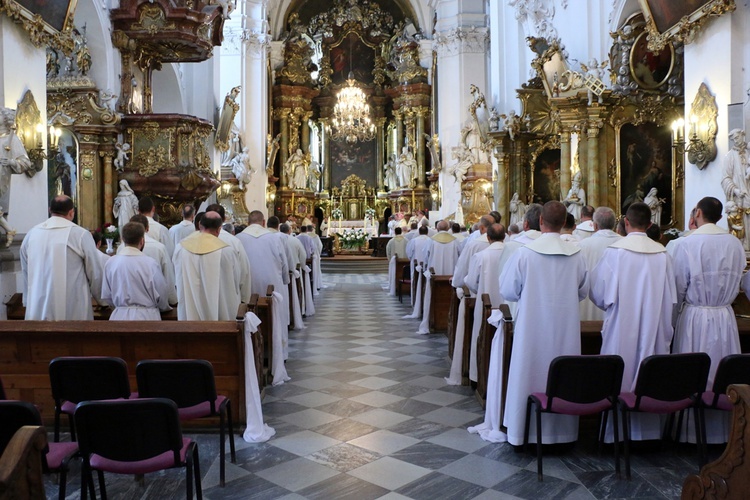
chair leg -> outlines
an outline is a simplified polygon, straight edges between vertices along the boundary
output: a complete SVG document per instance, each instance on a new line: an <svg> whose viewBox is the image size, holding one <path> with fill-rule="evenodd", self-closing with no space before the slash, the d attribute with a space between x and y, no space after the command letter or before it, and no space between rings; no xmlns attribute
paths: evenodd
<svg viewBox="0 0 750 500"><path fill-rule="evenodd" d="M220 487L224 487L225 483L225 417L225 413L222 408L219 413L220 413Z"/></svg>
<svg viewBox="0 0 750 500"><path fill-rule="evenodd" d="M100 495L102 499L103 500L107 500L106 488L105 484L105 480L103 471L99 470L97 470L98 479L100 488Z"/></svg>
<svg viewBox="0 0 750 500"><path fill-rule="evenodd" d="M233 426L233 422L231 408L231 401L227 400L226 408L227 414L228 431L229 435L230 453L230 458L232 463L236 463L235 437L234 432Z"/></svg>
<svg viewBox="0 0 750 500"><path fill-rule="evenodd" d="M60 418L61 414L60 410L56 405L55 409L54 422L54 442L59 442L60 428Z"/></svg>
<svg viewBox="0 0 750 500"><path fill-rule="evenodd" d="M199 452L197 442L193 454L194 477L195 483L196 494L197 500L202 500L202 490L200 470L199 457Z"/></svg>
<svg viewBox="0 0 750 500"><path fill-rule="evenodd" d="M615 405L612 412L613 414L614 448L615 468L616 475L619 478L621 474L620 468L619 451L619 434L618 421L617 408ZM605 418L606 421L606 415Z"/></svg>
<svg viewBox="0 0 750 500"><path fill-rule="evenodd" d="M606 410L600 414L600 425L601 425L600 429L598 447L598 452L601 456L606 430L606 428L608 421L609 410ZM616 419L613 418L613 422L616 422ZM614 410L615 413L618 410Z"/></svg>
<svg viewBox="0 0 750 500"><path fill-rule="evenodd" d="M532 403L532 399L530 397L527 401L526 415L525 422L523 447L524 445L524 452L528 453L528 440L529 436L530 418L531 407Z"/></svg>
<svg viewBox="0 0 750 500"><path fill-rule="evenodd" d="M90 477L90 471L86 464L86 460L84 459L81 466L81 495L80 493L81 500L88 500L87 490L87 486L91 484L89 479ZM95 500L95 496L92 490L92 500Z"/></svg>
<svg viewBox="0 0 750 500"><path fill-rule="evenodd" d="M76 436L75 425L74 417L71 413L69 416L68 414L69 420L69 421L71 441L75 441L77 440Z"/></svg>
<svg viewBox="0 0 750 500"><path fill-rule="evenodd" d="M622 424L623 432L624 450L626 470L626 477L629 481L631 478L630 453L629 445L630 443L629 415L627 409L623 404L622 411Z"/></svg>
<svg viewBox="0 0 750 500"><path fill-rule="evenodd" d="M705 423L705 415L702 406L698 405L693 409L695 423L696 443L698 447L698 452L699 468L702 468L707 462L706 436Z"/></svg>
<svg viewBox="0 0 750 500"><path fill-rule="evenodd" d="M542 456L542 416L541 409L540 405L536 405L536 431L537 437L536 441L537 451L538 481L543 481Z"/></svg>
<svg viewBox="0 0 750 500"><path fill-rule="evenodd" d="M193 465L194 455L189 449L186 455L185 463L186 481L185 479L186 487L186 500L193 500L193 472L194 468ZM192 443L191 447L195 447L195 443Z"/></svg>
<svg viewBox="0 0 750 500"><path fill-rule="evenodd" d="M62 467L58 470L59 476L59 487L58 500L64 500L66 496L67 476L67 467Z"/></svg>

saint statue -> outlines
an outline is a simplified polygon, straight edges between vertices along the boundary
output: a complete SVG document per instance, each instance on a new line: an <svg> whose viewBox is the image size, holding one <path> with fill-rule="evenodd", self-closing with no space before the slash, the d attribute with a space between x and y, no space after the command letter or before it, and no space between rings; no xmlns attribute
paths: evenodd
<svg viewBox="0 0 750 500"><path fill-rule="evenodd" d="M240 190L244 189L245 185L250 183L252 176L254 172L251 165L249 155L249 147L244 147L241 153L235 156L230 163L233 175L238 179Z"/></svg>
<svg viewBox="0 0 750 500"><path fill-rule="evenodd" d="M417 168L417 164L413 154L408 146L404 146L397 163L397 170L399 174L399 187L409 187L414 179L415 173Z"/></svg>
<svg viewBox="0 0 750 500"><path fill-rule="evenodd" d="M10 187L11 179L9 175L23 173L32 169L32 165L23 144L14 131L15 123L15 111L9 108L0 108L0 198L7 193Z"/></svg>
<svg viewBox="0 0 750 500"><path fill-rule="evenodd" d="M5 217L4 211L2 206L0 206L0 225L6 232L6 242L5 246L6 248L10 247L16 234L16 230L11 227Z"/></svg>
<svg viewBox="0 0 750 500"><path fill-rule="evenodd" d="M129 184L127 180L124 179L119 182L120 190L114 200L113 205L113 215L117 218L119 230L122 229L123 226L130 221L130 218L138 213L138 199Z"/></svg>
<svg viewBox="0 0 750 500"><path fill-rule="evenodd" d="M399 186L399 182L397 173L396 169L396 165L398 161L395 152L390 157L387 162L384 166L384 172L385 184L388 186L389 190L396 190Z"/></svg>
<svg viewBox="0 0 750 500"><path fill-rule="evenodd" d="M586 204L586 198L585 191L581 186L581 172L580 170L573 176L571 187L566 197L563 201L564 205L567 207L567 211L573 215L576 221L580 220L582 207Z"/></svg>
<svg viewBox="0 0 750 500"><path fill-rule="evenodd" d="M322 176L322 166L318 161L311 160L308 170L308 186L312 191L317 192L319 191L319 183Z"/></svg>
<svg viewBox="0 0 750 500"><path fill-rule="evenodd" d="M511 198L509 210L510 216L510 225L515 224L520 224L519 226L522 230L523 223L523 219L525 212L526 208L524 203L519 200L519 196L516 191Z"/></svg>
<svg viewBox="0 0 750 500"><path fill-rule="evenodd" d="M452 148L452 158L458 161L448 169L453 176L458 184L462 183L465 179L469 169L471 168L474 163L474 157L471 151L462 146Z"/></svg>
<svg viewBox="0 0 750 500"><path fill-rule="evenodd" d="M473 119L470 119L461 131L461 145L470 152L470 159L474 164L489 163L489 156L488 149L485 145L485 142L477 120Z"/></svg>
<svg viewBox="0 0 750 500"><path fill-rule="evenodd" d="M291 155L284 166L287 176L288 184L291 189L298 190L304 190L307 186L307 168L308 166L304 155L300 149L297 149L295 153Z"/></svg>
<svg viewBox="0 0 750 500"><path fill-rule="evenodd" d="M659 226L661 225L662 206L665 201L666 200L658 198L658 189L653 186L644 199L643 202L648 205L651 210L652 215L651 220L652 224Z"/></svg>
<svg viewBox="0 0 750 500"><path fill-rule="evenodd" d="M727 203L733 202L742 216L742 226L747 229L750 219L750 188L748 155L748 150L744 130L734 129L729 133L729 137L733 142L733 147L726 155L724 161L724 171L721 185L726 197ZM748 238L750 231L744 230L743 245L746 251L750 251L750 242Z"/></svg>

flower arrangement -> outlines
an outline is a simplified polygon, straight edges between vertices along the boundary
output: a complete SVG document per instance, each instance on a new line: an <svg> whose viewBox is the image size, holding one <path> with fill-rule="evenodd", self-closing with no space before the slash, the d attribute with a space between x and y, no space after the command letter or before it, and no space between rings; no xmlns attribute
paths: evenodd
<svg viewBox="0 0 750 500"><path fill-rule="evenodd" d="M331 213L331 218L334 220L339 220L343 219L343 213L341 209L337 207L338 208L333 209Z"/></svg>
<svg viewBox="0 0 750 500"><path fill-rule="evenodd" d="M368 234L364 230L357 228L359 229L347 229L342 233L337 233L340 241L344 248L351 249L355 249L365 245L368 239Z"/></svg>
<svg viewBox="0 0 750 500"><path fill-rule="evenodd" d="M112 224L105 224L102 229L103 236L105 240L110 238L115 243L119 241L119 230L117 226Z"/></svg>
<svg viewBox="0 0 750 500"><path fill-rule="evenodd" d="M375 209L371 207L367 207L365 210L365 216L373 220L374 220L376 213Z"/></svg>

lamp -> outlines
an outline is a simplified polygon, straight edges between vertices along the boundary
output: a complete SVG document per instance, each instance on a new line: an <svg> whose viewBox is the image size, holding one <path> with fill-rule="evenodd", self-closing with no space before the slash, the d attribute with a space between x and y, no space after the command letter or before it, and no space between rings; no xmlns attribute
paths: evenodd
<svg viewBox="0 0 750 500"><path fill-rule="evenodd" d="M352 41L350 37L350 70L346 81L347 85L338 92L337 101L334 107L331 130L331 140L338 141L344 139L351 144L360 141L371 141L375 136L375 127L370 118L370 107L367 103L367 98L364 92L357 84L352 71Z"/></svg>
<svg viewBox="0 0 750 500"><path fill-rule="evenodd" d="M688 154L688 162L702 169L709 163L715 159L717 155L716 140L717 124L716 120L718 113L716 102L705 84L702 84L692 104L689 123L681 118L672 123L672 146L678 155ZM690 138L686 144L686 137Z"/></svg>

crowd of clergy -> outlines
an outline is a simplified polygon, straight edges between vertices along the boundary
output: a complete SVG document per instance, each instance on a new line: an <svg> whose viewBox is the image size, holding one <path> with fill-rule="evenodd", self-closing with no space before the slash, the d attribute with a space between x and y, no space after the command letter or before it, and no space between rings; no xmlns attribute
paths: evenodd
<svg viewBox="0 0 750 500"><path fill-rule="evenodd" d="M633 391L640 361L653 354L705 352L712 358L707 389L711 388L718 362L727 355L740 353L738 327L731 305L741 289L750 289L750 278L742 278L747 260L741 241L715 224L722 218L722 202L708 196L700 200L690 215L689 230L662 246L659 228L651 223L651 210L645 203L632 203L620 221L609 207L584 207L577 222L560 201L530 205L519 228L515 223L506 230L497 211L484 215L468 235L459 225L441 221L433 229L419 217L406 230L397 225L386 250L390 261L390 294L396 294L396 260L408 259L417 284L410 318L422 318L417 334L429 333L430 286L421 286L435 275L449 275L460 301L451 369L445 383L460 386L461 378L465 289L475 298L488 293L494 310L507 303L515 325L505 401L501 400L503 335L495 335L492 342L485 421L468 429L488 441L523 445L527 395L545 391L549 364L557 356L581 354L581 320L603 320L601 354L618 354L625 362L622 391ZM576 441L579 417L544 414L542 443L550 444ZM658 415L637 415L631 421L632 440L660 439L662 426ZM708 412L707 417L707 443L726 443L730 424L727 412ZM470 348L470 380L477 382L476 353L482 310L476 306ZM693 423L684 421L682 439L694 442ZM498 327L502 317L497 310L488 321ZM535 428L531 425L529 442L536 442ZM611 427L604 440L613 440Z"/></svg>
<svg viewBox="0 0 750 500"><path fill-rule="evenodd" d="M264 296L273 284L273 336L282 342L286 360L289 324L295 329L305 329L303 317L315 315L313 298L321 287L320 256L323 246L312 225L301 226L297 235L274 215L266 220L261 211L250 212L247 227L238 227L225 223L225 209L219 204L208 205L204 212L196 213L192 204L182 207L183 220L169 229L156 220L153 200L148 197L139 199L138 212L118 230L121 242L115 255L110 257L98 248L92 233L74 223L75 207L68 196L57 196L50 202L50 218L30 230L22 242L20 256L24 280L23 299L26 320L93 320L93 301L112 307L111 320L161 320L161 313L176 307L178 320L211 321L236 319L241 303L247 303L253 294ZM280 365L274 374L274 384L287 379L280 356ZM290 292L290 281L303 291L302 296Z"/></svg>

